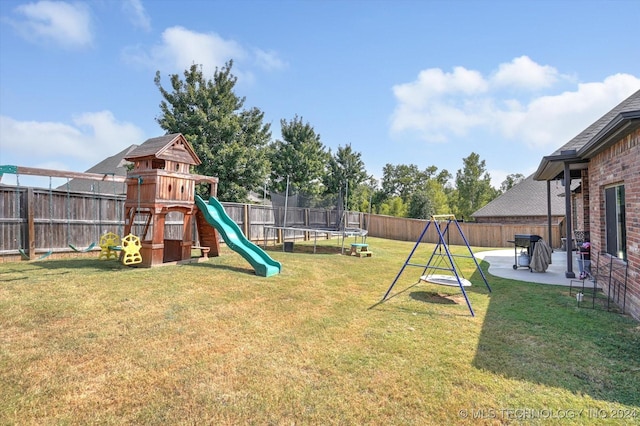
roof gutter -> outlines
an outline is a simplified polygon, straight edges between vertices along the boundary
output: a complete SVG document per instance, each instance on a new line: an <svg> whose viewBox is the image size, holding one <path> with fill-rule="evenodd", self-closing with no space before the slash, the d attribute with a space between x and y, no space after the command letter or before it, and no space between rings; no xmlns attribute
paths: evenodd
<svg viewBox="0 0 640 426"><path fill-rule="evenodd" d="M557 180L561 174L564 175L564 163L579 163L584 162L584 159L577 155L577 150L571 150L562 151L557 155L551 155L543 157L542 161L533 176L535 180Z"/></svg>
<svg viewBox="0 0 640 426"><path fill-rule="evenodd" d="M579 156L583 158L591 158L600 152L613 142L619 139L621 135L640 126L640 110L623 112L618 115L579 150Z"/></svg>

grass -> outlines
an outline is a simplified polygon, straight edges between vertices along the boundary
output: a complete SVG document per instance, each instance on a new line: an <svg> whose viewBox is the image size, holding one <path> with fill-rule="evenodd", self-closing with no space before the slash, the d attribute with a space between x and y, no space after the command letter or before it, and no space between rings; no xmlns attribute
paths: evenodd
<svg viewBox="0 0 640 426"><path fill-rule="evenodd" d="M270 247L270 254L284 265L280 276L258 278L240 256L225 249L222 256L203 263L147 269L127 268L113 261L74 259L0 264L0 424L433 424L640 424L640 326L626 316L577 307L567 288L510 281L487 275L493 292L489 293L469 258L458 264L474 285L467 291L476 316L472 318L458 288L415 283L421 268L407 268L392 291L394 296L376 307L403 264L414 243L369 238L373 258L340 256L335 241L322 241L317 254L298 242L292 254ZM428 256L431 246L420 245Z"/></svg>

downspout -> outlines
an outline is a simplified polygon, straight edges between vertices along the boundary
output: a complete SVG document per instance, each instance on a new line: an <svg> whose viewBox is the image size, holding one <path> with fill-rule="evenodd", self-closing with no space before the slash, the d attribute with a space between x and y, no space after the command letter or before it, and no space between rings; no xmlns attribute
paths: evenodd
<svg viewBox="0 0 640 426"><path fill-rule="evenodd" d="M548 237L549 245L553 253L552 232L552 221L551 198L551 190L550 181L548 180L546 181L547 197L547 213ZM550 260L550 265L552 262Z"/></svg>
<svg viewBox="0 0 640 426"><path fill-rule="evenodd" d="M567 259L566 257L567 270L565 273L565 278L575 278L575 273L573 272L572 255L573 248L572 227L571 202L571 179L569 166L569 162L565 161L564 164L564 173L565 195L565 211L566 233L566 251Z"/></svg>

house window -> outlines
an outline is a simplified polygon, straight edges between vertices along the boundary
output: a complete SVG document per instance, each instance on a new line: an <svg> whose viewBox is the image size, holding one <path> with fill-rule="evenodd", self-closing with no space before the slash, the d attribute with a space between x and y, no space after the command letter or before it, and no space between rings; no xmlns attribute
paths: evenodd
<svg viewBox="0 0 640 426"><path fill-rule="evenodd" d="M605 188L605 217L606 227L605 244L606 242L605 251L608 253L623 260L627 260L626 241L626 225L625 202L625 190L624 185L617 185L611 187Z"/></svg>

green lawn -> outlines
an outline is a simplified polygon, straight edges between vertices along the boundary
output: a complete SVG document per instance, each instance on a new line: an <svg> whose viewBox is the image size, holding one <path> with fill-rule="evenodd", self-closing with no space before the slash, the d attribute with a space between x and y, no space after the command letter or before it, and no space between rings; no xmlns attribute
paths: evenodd
<svg viewBox="0 0 640 426"><path fill-rule="evenodd" d="M462 259L458 265L474 285L467 291L476 316L472 317L458 288L416 283L422 268L407 268L393 290L394 297L377 306L415 243L368 238L373 257L359 258L340 255L335 241L322 241L317 255L298 242L292 254L270 247L269 253L284 266L280 276L259 278L240 256L225 248L221 256L199 264L142 269L125 267L114 261L75 259L0 264L0 424L358 424L452 425L457 424L640 424L640 325L626 316L578 307L566 288L511 281L487 275L493 292L489 293L470 259ZM420 245L427 257L433 246Z"/></svg>

